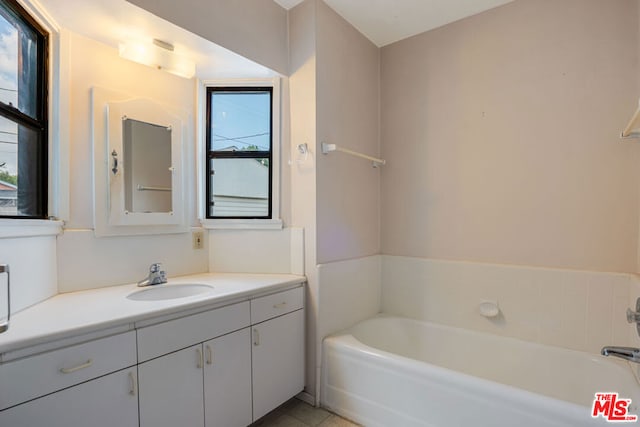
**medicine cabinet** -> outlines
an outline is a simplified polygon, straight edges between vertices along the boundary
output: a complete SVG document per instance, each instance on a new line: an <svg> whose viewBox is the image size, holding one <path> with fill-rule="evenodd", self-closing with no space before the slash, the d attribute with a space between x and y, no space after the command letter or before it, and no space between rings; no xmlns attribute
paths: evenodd
<svg viewBox="0 0 640 427"><path fill-rule="evenodd" d="M92 125L94 164L94 212L95 234L99 236L172 233L187 231L184 189L185 173L184 164L188 118L188 114L147 99L133 97L98 88L92 88L93 121Z"/></svg>

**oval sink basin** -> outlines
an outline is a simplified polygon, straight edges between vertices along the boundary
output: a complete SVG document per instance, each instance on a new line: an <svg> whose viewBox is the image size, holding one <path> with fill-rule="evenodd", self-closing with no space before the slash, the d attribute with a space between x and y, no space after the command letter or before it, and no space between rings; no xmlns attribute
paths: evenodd
<svg viewBox="0 0 640 427"><path fill-rule="evenodd" d="M213 286L202 284L181 284L169 285L164 284L160 285L154 285L144 289L133 292L125 298L136 301L150 301L167 300L188 297L209 292L213 290Z"/></svg>

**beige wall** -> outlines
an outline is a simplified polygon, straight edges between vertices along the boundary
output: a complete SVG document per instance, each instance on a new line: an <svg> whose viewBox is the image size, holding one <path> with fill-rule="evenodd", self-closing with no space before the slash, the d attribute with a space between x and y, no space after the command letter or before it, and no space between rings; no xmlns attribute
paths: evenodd
<svg viewBox="0 0 640 427"><path fill-rule="evenodd" d="M93 228L93 198L92 167L93 163L91 131L91 109L90 92L92 87L97 87L134 96L153 100L158 103L180 109L190 114L192 119L195 103L195 88L194 81L178 77L171 74L129 61L120 58L116 49L72 32L68 31L69 43L70 99L70 150L71 154L70 181L70 217L66 228ZM191 222L195 222L195 203L193 193L184 199L188 201L186 209ZM193 123L189 123L189 138L186 142L189 154L193 155L195 148ZM188 178L186 188L192 187L195 180L195 168L189 168L191 174ZM186 162L194 164L194 158L187 158Z"/></svg>
<svg viewBox="0 0 640 427"><path fill-rule="evenodd" d="M312 395L316 396L316 333L318 302L318 285L316 251L316 126L316 25L315 0L307 0L290 11L289 20L291 73L289 79L291 142L292 163L291 168L291 213L293 226L304 228L304 262L307 281L305 308L306 320L306 391ZM297 144L308 144L310 152L307 157L298 155Z"/></svg>
<svg viewBox="0 0 640 427"><path fill-rule="evenodd" d="M66 292L124 283L131 283L141 279L152 262L162 262L169 277L208 271L207 250L192 250L191 233L182 233L166 235L132 236L98 238L94 237L93 202L93 167L90 89L94 86L137 97L151 99L158 103L188 112L192 118L195 105L195 89L194 80L188 80L145 66L121 59L116 49L71 32L65 31L69 54L68 58L70 89L69 94L61 94L69 99L70 111L69 171L70 175L70 217L65 226L64 234L57 238L58 292ZM185 164L189 165L185 180L185 209L189 223L197 226L195 188L196 180L194 126L192 122L187 133Z"/></svg>
<svg viewBox="0 0 640 427"><path fill-rule="evenodd" d="M395 255L622 272L635 272L638 235L638 181L640 170L640 144L621 143L617 136L636 107L638 96L638 0L606 2L599 0L520 0L504 6L388 46L381 50L381 106L383 154L389 162L382 172L382 253Z"/></svg>
<svg viewBox="0 0 640 427"><path fill-rule="evenodd" d="M287 11L271 0L250 0L246 1L226 0L127 0L131 3L143 8L156 15L211 41L284 75L288 75Z"/></svg>
<svg viewBox="0 0 640 427"><path fill-rule="evenodd" d="M331 143L374 156L379 156L379 49L322 1L317 1L317 151L321 152L320 144L324 142ZM373 168L370 162L340 153L319 156L317 163L317 236L318 264L362 257L379 253L380 249L379 195L380 181L380 169Z"/></svg>

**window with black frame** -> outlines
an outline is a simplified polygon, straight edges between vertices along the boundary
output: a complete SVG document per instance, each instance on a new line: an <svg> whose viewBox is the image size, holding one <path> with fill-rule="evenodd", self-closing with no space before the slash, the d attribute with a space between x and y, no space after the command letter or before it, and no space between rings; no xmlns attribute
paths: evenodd
<svg viewBox="0 0 640 427"><path fill-rule="evenodd" d="M48 34L15 0L0 0L0 83L0 217L19 218L47 218L47 155L48 151L47 132L47 64Z"/></svg>
<svg viewBox="0 0 640 427"><path fill-rule="evenodd" d="M272 170L273 162L272 113L273 87L208 87L207 92L207 151L206 182L207 218L223 218L268 219L272 217Z"/></svg>

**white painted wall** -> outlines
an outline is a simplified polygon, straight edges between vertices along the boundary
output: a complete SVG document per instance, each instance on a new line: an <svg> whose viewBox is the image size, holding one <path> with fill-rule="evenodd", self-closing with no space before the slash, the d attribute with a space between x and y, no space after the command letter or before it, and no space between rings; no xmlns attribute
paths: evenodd
<svg viewBox="0 0 640 427"><path fill-rule="evenodd" d="M224 272L304 274L304 262L302 254L304 253L304 230L300 228L285 228L281 230L209 230L209 271Z"/></svg>
<svg viewBox="0 0 640 427"><path fill-rule="evenodd" d="M14 313L57 294L56 235L51 236L8 238L0 238L0 263L9 264L11 277L11 311ZM0 317L6 316L6 274L1 274L0 282Z"/></svg>
<svg viewBox="0 0 640 427"><path fill-rule="evenodd" d="M58 292L62 293L136 282L146 277L151 263L161 262L169 278L208 271L208 236L204 232L204 248L199 250L192 249L192 233L95 238L93 230L67 230L57 239L58 267Z"/></svg>

